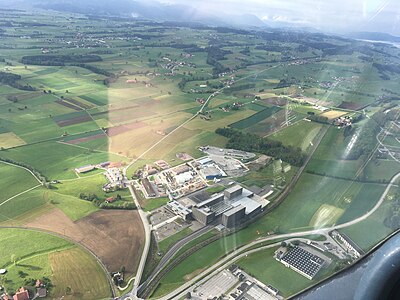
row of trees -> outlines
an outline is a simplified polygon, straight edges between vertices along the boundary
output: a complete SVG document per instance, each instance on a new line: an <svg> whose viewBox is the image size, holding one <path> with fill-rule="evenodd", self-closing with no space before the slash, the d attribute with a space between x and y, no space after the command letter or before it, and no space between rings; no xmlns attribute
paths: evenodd
<svg viewBox="0 0 400 300"><path fill-rule="evenodd" d="M208 52L206 63L212 66L213 66L213 75L217 75L224 72L228 72L230 69L226 67L225 67L218 61L225 60L226 60L225 55L233 53L230 51L224 50L220 48L215 46L212 46L207 48L207 54Z"/></svg>
<svg viewBox="0 0 400 300"><path fill-rule="evenodd" d="M391 205L391 209L388 209L386 218L384 220L384 225L391 229L396 230L400 228L400 189L398 188L393 201Z"/></svg>
<svg viewBox="0 0 400 300"><path fill-rule="evenodd" d="M115 74L112 73L106 70L95 66L82 63L78 63L80 64L72 64L72 66L76 66L79 67L84 68L97 74L102 75L109 77L115 77Z"/></svg>
<svg viewBox="0 0 400 300"><path fill-rule="evenodd" d="M24 64L38 65L55 66L64 66L67 64L88 63L93 62L98 62L103 60L100 56L91 54L87 54L85 55L38 55L26 56L22 57L21 62Z"/></svg>
<svg viewBox="0 0 400 300"><path fill-rule="evenodd" d="M29 85L23 85L18 82L21 78L21 76L16 74L3 72L0 72L0 83L7 85L8 85L17 89L30 91L34 91L36 89L35 88Z"/></svg>
<svg viewBox="0 0 400 300"><path fill-rule="evenodd" d="M257 135L248 133L243 133L234 129L230 128L217 128L216 133L226 137L229 139L226 147L229 148L246 151L260 153L280 159L294 166L300 167L305 161L306 157L304 153L302 153L301 149L289 146L285 146L280 142L261 137Z"/></svg>
<svg viewBox="0 0 400 300"><path fill-rule="evenodd" d="M42 174L37 170L31 166L26 164L22 162L16 161L13 160L8 158L4 158L0 157L0 161L8 162L9 163L23 167L29 170L41 181L44 186L48 188L50 187L48 181L47 177Z"/></svg>
<svg viewBox="0 0 400 300"><path fill-rule="evenodd" d="M375 147L377 142L376 140L376 136L379 132L381 128L385 125L386 121L391 118L390 114L385 115L382 111L378 111L371 118L367 120L363 126L359 129L358 136L352 149L346 159L354 160L358 159L363 155L368 155L372 152Z"/></svg>
<svg viewBox="0 0 400 300"><path fill-rule="evenodd" d="M94 193L85 193L81 192L78 197L83 200L89 201L91 202L98 207L104 209L120 209L131 210L136 208L135 204L133 202L113 203L108 203L101 199ZM121 200L122 198L120 194L117 194L116 199L117 200Z"/></svg>

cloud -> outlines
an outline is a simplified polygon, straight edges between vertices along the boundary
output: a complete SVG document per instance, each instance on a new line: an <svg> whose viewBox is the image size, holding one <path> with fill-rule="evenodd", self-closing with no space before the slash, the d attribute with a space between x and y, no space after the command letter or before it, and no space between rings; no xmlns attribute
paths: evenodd
<svg viewBox="0 0 400 300"><path fill-rule="evenodd" d="M223 12L233 14L249 13L255 15L264 20L291 23L295 25L303 25L312 26L318 29L336 31L354 31L363 30L382 31L400 35L400 1L396 0L285 0L206 0L160 0L165 3L190 5L203 12L215 13L216 12Z"/></svg>

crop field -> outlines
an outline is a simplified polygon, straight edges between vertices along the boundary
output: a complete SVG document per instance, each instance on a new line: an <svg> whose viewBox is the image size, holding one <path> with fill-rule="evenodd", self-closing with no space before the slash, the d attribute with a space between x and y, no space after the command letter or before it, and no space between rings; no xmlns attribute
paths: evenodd
<svg viewBox="0 0 400 300"><path fill-rule="evenodd" d="M108 299L110 296L110 289L109 284L105 277L101 268L86 252L78 248L75 248L64 251L51 253L49 256L49 261L53 275L54 295L62 295L63 299L91 299L95 300L100 299ZM67 286L71 290L66 294Z"/></svg>
<svg viewBox="0 0 400 300"><path fill-rule="evenodd" d="M362 166L362 162L359 160L345 160L348 150L346 150L349 140L344 138L342 132L335 127L330 127L325 135L308 165L306 171L324 175L339 177L339 178L354 179L358 170Z"/></svg>
<svg viewBox="0 0 400 300"><path fill-rule="evenodd" d="M1 133L0 136L0 147L3 148L10 148L18 146L26 144L25 143L25 141L24 141L15 134L11 132L6 132L8 133Z"/></svg>
<svg viewBox="0 0 400 300"><path fill-rule="evenodd" d="M282 142L285 145L289 145L294 147L298 147L302 149L302 151L307 151L312 144L315 138L323 127L323 125L319 123L313 122L308 122L302 120L288 127L284 128L273 134L269 135L269 138Z"/></svg>
<svg viewBox="0 0 400 300"><path fill-rule="evenodd" d="M118 210L102 210L93 213L76 221L71 220L60 209L53 209L25 224L26 227L38 228L55 232L61 235L64 235L88 248L98 256L110 272L119 270L124 265L127 273L131 275L134 274L139 263L141 253L144 242L143 227L139 216L136 211ZM108 244L108 248L103 246Z"/></svg>
<svg viewBox="0 0 400 300"><path fill-rule="evenodd" d="M45 276L50 278L55 286L50 293L51 297L58 298L64 296L66 286L72 284L75 296L81 295L86 299L98 299L109 297L110 293L108 282L102 270L96 261L86 252L74 245L60 238L46 234L30 230L12 229L0 229L0 240L2 244L8 244L11 248L2 246L0 258L0 266L8 270L5 285L9 291L13 291L23 285L26 278L42 278ZM71 281L68 277L74 274L75 280ZM22 242L26 247L19 247ZM90 297L91 292L96 297ZM13 249L11 254L8 249Z"/></svg>
<svg viewBox="0 0 400 300"><path fill-rule="evenodd" d="M5 201L11 197L20 193L39 184L37 180L26 170L13 166L8 165L0 162L0 187L3 191L0 197L0 205ZM8 188L13 185L12 189ZM19 185L14 183L19 182Z"/></svg>
<svg viewBox="0 0 400 300"><path fill-rule="evenodd" d="M338 219L340 218L344 211L343 209L330 205L324 204L315 212L309 224L311 227L318 228L335 224Z"/></svg>
<svg viewBox="0 0 400 300"><path fill-rule="evenodd" d="M395 229L387 227L385 224L385 219L389 216L392 209L393 201L395 199L395 195L398 190L398 187L393 187L389 192L382 205L372 214L366 219L360 222L349 227L345 228L341 230L345 233L364 250L369 251L373 246L382 241L386 237L395 231Z"/></svg>
<svg viewBox="0 0 400 300"><path fill-rule="evenodd" d="M311 33L283 33L273 28L267 32L218 27L199 28L186 24L169 25L136 19L129 20L114 18L108 20L76 14L40 11L33 15L22 11L0 11L2 22L7 25L2 30L0 61L0 157L22 163L38 171L51 182L51 188L40 187L5 201L37 184L33 177L22 169L0 164L0 220L1 224L39 228L67 236L91 249L104 263L110 271L118 271L123 265L130 276L135 274L144 244L144 232L137 211L101 210L93 203L80 199L81 193L94 194L100 199L120 194L124 201L132 201L129 191L106 193L101 189L106 180L100 170L76 175L74 168L109 161L125 165L134 162L127 172L129 179L141 166L162 159L173 166L184 162L175 155L181 151L195 158L205 156L197 147L206 145L224 147L229 139L215 133L216 128L230 127L242 132L256 134L302 150L305 155L309 154L318 136L328 125L303 120L310 113L332 120L352 110L364 111L367 117L353 125L355 131L330 127L289 196L275 209L238 232L208 245L183 261L163 279L155 294L160 294L185 282L230 251L269 232L283 233L347 222L364 214L374 206L391 177L399 171L399 166L384 155L369 157L367 152L351 160L352 140L355 132L377 114L396 105L400 72L396 67L400 62L400 51L390 45L370 43ZM33 237L26 243L32 251L39 251L37 257L26 256L26 263L43 269L27 271L31 276L42 274L51 276L55 283L52 298L100 299L110 297L109 290L102 272L90 255L70 243L45 236L43 245L33 245L39 238ZM240 261L262 280L277 286L286 296L309 285L301 277L271 259L271 250ZM236 180L246 186L275 184L276 175L271 163L257 170L253 169ZM292 166L290 171L281 174L285 181L273 188L272 202L300 169ZM150 211L165 204L168 198L141 199L143 210ZM159 246L163 252L191 229L185 230L161 242ZM366 233L356 226L348 229L357 242ZM361 245L367 249L380 237L374 233ZM9 261L11 249L22 251L16 247L10 247L0 255L0 259ZM389 232L380 221L377 231L382 237ZM265 269L255 262L263 255L267 255ZM13 287L23 283L12 270ZM377 218L365 220L366 228L378 222ZM394 137L389 137L384 142L398 146ZM292 288L279 283L294 281ZM319 106L329 107L328 111L322 112ZM291 125L286 127L287 112ZM270 161L280 157L275 152ZM22 267L10 265L10 270ZM50 252L58 247L61 252ZM43 251L34 247L44 246Z"/></svg>
<svg viewBox="0 0 400 300"><path fill-rule="evenodd" d="M280 110L280 108L276 106L272 106L274 107L267 108L258 112L251 116L247 118L241 120L232 124L230 124L230 127L237 129L245 129L256 124L265 119L271 116Z"/></svg>
<svg viewBox="0 0 400 300"><path fill-rule="evenodd" d="M329 121L330 120L333 120L337 118L347 114L347 112L345 112L337 110L330 110L326 112L324 112L319 116L327 117Z"/></svg>
<svg viewBox="0 0 400 300"><path fill-rule="evenodd" d="M59 179L57 180L76 178L74 169L83 165L100 163L106 161L121 161L121 157L111 154L91 151L51 141L45 142L17 148L1 152L1 156L22 162L35 168L51 179Z"/></svg>

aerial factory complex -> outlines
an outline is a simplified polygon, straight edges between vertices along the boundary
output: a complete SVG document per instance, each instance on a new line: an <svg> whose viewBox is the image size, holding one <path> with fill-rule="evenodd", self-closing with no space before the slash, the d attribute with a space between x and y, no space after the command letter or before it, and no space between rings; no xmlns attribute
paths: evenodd
<svg viewBox="0 0 400 300"><path fill-rule="evenodd" d="M0 245L0 300L57 299L195 299L254 300L285 299L299 293L358 261L386 237L400 228L400 123L399 116L400 48L391 43L369 41L305 30L249 27L211 26L113 15L112 11L100 13L63 11L54 5L50 11L41 6L31 9L0 8Z"/></svg>

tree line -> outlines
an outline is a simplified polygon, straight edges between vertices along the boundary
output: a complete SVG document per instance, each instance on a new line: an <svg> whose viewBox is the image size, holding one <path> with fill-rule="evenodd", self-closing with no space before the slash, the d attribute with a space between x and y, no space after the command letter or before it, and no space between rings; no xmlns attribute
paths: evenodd
<svg viewBox="0 0 400 300"><path fill-rule="evenodd" d="M35 88L29 85L23 85L18 82L20 79L21 81L21 76L16 74L4 72L0 72L0 83L11 86L11 87L22 90L30 91L34 91L36 89Z"/></svg>
<svg viewBox="0 0 400 300"><path fill-rule="evenodd" d="M385 115L382 111L378 111L369 119L364 123L363 127L359 128L358 136L352 149L346 159L354 160L358 159L363 155L368 155L372 152L376 145L376 136L380 131L385 124L387 120L394 118L394 115L389 113ZM355 129L352 128L351 132L346 135L349 136L355 134Z"/></svg>
<svg viewBox="0 0 400 300"><path fill-rule="evenodd" d="M276 158L281 159L286 162L294 166L298 167L302 166L306 159L306 155L302 152L300 148L296 148L291 146L284 146L281 142L268 139L269 138L263 138L255 134L248 133L244 133L240 131L230 128L219 128L214 131L218 134L228 138L229 139L226 145L227 148L230 148L244 151L260 153Z"/></svg>
<svg viewBox="0 0 400 300"><path fill-rule="evenodd" d="M19 166L23 167L30 170L41 182L42 184L43 185L48 188L50 187L48 183L48 178L42 174L37 170L31 166L26 164L25 163L12 160L12 159L0 157L0 161L2 161L13 164Z"/></svg>
<svg viewBox="0 0 400 300"><path fill-rule="evenodd" d="M83 63L98 62L103 60L100 56L91 54L87 54L85 55L36 55L26 56L22 57L21 62L24 64L38 65L53 66L64 66L67 64L79 63Z"/></svg>
<svg viewBox="0 0 400 300"><path fill-rule="evenodd" d="M222 60L226 60L225 55L230 54L233 52L221 49L215 46L211 46L206 49L207 53L207 58L206 63L214 67L212 72L214 76L224 72L228 72L230 69L226 67L225 67L218 61Z"/></svg>

